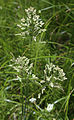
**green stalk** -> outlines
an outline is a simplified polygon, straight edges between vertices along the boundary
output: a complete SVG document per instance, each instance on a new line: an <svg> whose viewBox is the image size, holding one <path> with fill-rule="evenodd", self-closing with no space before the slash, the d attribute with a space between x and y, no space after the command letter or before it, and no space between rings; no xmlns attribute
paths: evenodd
<svg viewBox="0 0 74 120"><path fill-rule="evenodd" d="M34 73L36 73L36 66L37 60L39 49L39 41L36 45L36 54L34 67Z"/></svg>
<svg viewBox="0 0 74 120"><path fill-rule="evenodd" d="M67 120L68 116L68 110L70 97L72 93L74 90L74 89L71 91L70 92L71 88L71 82L72 78L69 83L68 92L67 103L66 101L65 109L66 113L65 114L65 120ZM73 76L72 77L73 79Z"/></svg>

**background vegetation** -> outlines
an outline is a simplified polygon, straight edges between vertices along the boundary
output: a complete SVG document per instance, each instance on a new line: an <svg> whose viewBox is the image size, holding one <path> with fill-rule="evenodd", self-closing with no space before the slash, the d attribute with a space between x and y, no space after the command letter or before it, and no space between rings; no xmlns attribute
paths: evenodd
<svg viewBox="0 0 74 120"><path fill-rule="evenodd" d="M74 116L74 92L73 94L74 86L74 56L74 43L73 45L74 39L74 9L74 5L73 0L22 0L0 0L0 120L73 120ZM20 88L23 92L23 96L25 95L24 89L18 80L12 80L17 77L17 73L12 69L9 67L10 61L13 57L14 55L16 59L19 56L24 56L24 55L30 59L34 64L34 74L41 78L42 80L44 65L47 63L52 62L62 68L66 74L67 80L62 83L64 91L63 93L58 93L57 92L57 90L51 92L47 94L50 98L50 101L47 96L45 100L44 95L41 100L38 104L42 103L40 107L43 108L49 100L51 104L54 100L64 98L64 100L60 100L62 101L56 105L56 107L51 114L47 112L43 112L39 110L37 110L36 106L32 106L30 103L28 107L33 108L25 115L22 114L22 101L25 101L25 98L21 95L20 90ZM41 17L44 22L45 23L44 28L46 28L46 32L41 34L39 38L37 39L42 39L40 40L47 42L45 43L38 43L40 42L34 43L36 42L31 41L31 43L28 42L28 37L26 41L19 36L15 36L15 34L19 32L18 31L17 25L22 17L25 16L24 9L26 9L31 6L38 10L41 10ZM28 86L28 82L26 86L27 91L26 94L28 95L29 92L35 93L35 91L39 89L39 86L33 87L36 85L29 85L29 87ZM32 112L34 108L37 115L33 114L32 116ZM28 116L25 118L21 118L21 116ZM29 89L30 86L31 90ZM55 95L57 93L57 96Z"/></svg>

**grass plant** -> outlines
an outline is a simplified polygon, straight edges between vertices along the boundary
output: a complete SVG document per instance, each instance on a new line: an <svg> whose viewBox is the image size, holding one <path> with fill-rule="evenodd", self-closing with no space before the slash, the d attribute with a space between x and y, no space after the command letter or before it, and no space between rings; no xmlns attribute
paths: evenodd
<svg viewBox="0 0 74 120"><path fill-rule="evenodd" d="M74 9L74 4L73 0L60 0L62 1L56 0L20 0L1 0L0 3L0 120L73 120L74 118L74 62Z"/></svg>

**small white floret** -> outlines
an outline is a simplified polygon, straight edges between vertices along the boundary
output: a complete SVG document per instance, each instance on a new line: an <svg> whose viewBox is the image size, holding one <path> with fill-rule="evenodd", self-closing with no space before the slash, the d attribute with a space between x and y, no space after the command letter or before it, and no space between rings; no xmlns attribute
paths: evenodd
<svg viewBox="0 0 74 120"><path fill-rule="evenodd" d="M53 108L54 104L48 104L47 108L45 109L49 112L51 112Z"/></svg>
<svg viewBox="0 0 74 120"><path fill-rule="evenodd" d="M29 101L32 103L36 102L36 98L31 98Z"/></svg>

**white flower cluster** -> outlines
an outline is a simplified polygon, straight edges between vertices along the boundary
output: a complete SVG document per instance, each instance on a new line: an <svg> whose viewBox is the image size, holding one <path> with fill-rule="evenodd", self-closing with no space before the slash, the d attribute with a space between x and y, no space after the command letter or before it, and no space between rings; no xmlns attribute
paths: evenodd
<svg viewBox="0 0 74 120"><path fill-rule="evenodd" d="M51 112L54 106L54 104L48 104L47 108L45 109L49 112Z"/></svg>
<svg viewBox="0 0 74 120"><path fill-rule="evenodd" d="M54 87L62 89L60 82L66 80L67 78L66 79L65 74L63 70L63 69L60 68L52 63L48 64L46 64L44 72L44 78L45 76L44 80L41 81L41 83L45 83L47 81L52 88Z"/></svg>
<svg viewBox="0 0 74 120"><path fill-rule="evenodd" d="M44 76L44 80L41 80L40 83L41 85L45 84L46 81L48 85L52 88L57 88L63 90L62 85L61 87L61 82L67 79L65 76L65 74L63 70L63 69L60 68L52 63L48 64L45 65ZM41 91L38 95L38 99L40 99L41 95L45 93L44 92L46 89L46 85L44 85L42 89L41 90Z"/></svg>
<svg viewBox="0 0 74 120"><path fill-rule="evenodd" d="M42 28L44 24L44 23L40 18L40 16L36 14L36 9L32 8L34 7L29 7L31 8L25 9L26 14L26 18L22 18L21 21L21 23L16 25L21 29L21 33L15 34L18 35L19 35L23 37L24 38L28 35L32 36L32 38L35 42L38 34L39 35L41 32L45 32L47 30Z"/></svg>
<svg viewBox="0 0 74 120"><path fill-rule="evenodd" d="M24 56L22 57L19 56L16 60L14 57L11 61L12 61L12 64L10 65L13 69L14 67L14 70L18 71L16 72L21 72L22 71L28 75L31 75L32 73L32 71L33 63L30 64L29 61L29 59Z"/></svg>

